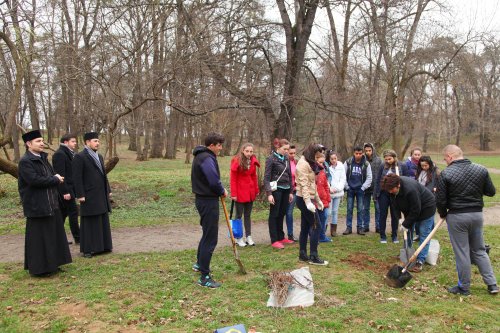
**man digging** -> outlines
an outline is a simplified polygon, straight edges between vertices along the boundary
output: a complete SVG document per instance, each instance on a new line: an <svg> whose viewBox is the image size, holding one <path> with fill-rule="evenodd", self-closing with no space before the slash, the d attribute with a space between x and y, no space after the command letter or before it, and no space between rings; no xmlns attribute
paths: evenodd
<svg viewBox="0 0 500 333"><path fill-rule="evenodd" d="M403 213L405 218L402 224L403 232L407 232L415 227L420 232L420 244L425 240L432 230L434 225L434 217L436 210L436 203L434 195L424 186L419 183L415 180L407 177L400 177L395 174L388 174L381 181L381 188L391 194L391 200L396 210L396 215L399 216ZM421 272L429 250L429 244L427 244L422 251L418 254L416 264L408 270L412 272ZM410 249L412 238L410 233L408 239L408 246Z"/></svg>

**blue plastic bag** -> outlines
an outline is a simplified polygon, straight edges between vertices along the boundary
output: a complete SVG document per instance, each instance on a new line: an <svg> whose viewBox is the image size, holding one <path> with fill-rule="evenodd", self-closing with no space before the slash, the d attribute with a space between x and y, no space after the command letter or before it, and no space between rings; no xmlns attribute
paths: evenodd
<svg viewBox="0 0 500 333"><path fill-rule="evenodd" d="M242 220L240 219L233 219L235 220L230 220L230 224L233 234L234 238L238 239L243 237L243 227ZM228 237L230 237L229 232L228 233Z"/></svg>

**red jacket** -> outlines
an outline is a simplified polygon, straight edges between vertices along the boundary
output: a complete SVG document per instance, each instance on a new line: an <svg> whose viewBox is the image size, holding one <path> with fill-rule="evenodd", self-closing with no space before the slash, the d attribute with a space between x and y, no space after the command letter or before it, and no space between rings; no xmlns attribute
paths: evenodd
<svg viewBox="0 0 500 333"><path fill-rule="evenodd" d="M239 158L238 156L231 159L230 176L230 197L237 197L236 201L242 203L253 202L256 198L259 193L259 186L258 184L256 168L261 166L255 156L252 156L250 160L250 168L247 170L241 170L239 163Z"/></svg>
<svg viewBox="0 0 500 333"><path fill-rule="evenodd" d="M324 206L324 208L328 208L330 203L331 198L330 193L330 189L327 178L326 173L324 169L321 169L316 178L317 191L320 199L322 202Z"/></svg>

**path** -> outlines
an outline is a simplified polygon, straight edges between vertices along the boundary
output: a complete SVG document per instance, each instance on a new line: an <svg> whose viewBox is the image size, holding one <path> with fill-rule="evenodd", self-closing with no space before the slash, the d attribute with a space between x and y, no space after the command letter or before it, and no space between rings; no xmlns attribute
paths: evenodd
<svg viewBox="0 0 500 333"><path fill-rule="evenodd" d="M196 249L202 231L198 225L170 225L172 226L127 228L121 228L112 230L113 242L114 247L112 252L124 254L146 252L160 252L191 249ZM4 236L0 236L0 262L22 262L24 259L24 235L8 235ZM267 222L255 222L252 226L252 237L257 244L269 244L269 235ZM490 225L500 225L500 205L488 208L484 212L485 224ZM221 220L219 231L219 246L229 246L230 242L227 236L227 229L223 220ZM80 256L79 247L73 244L70 248L73 257ZM340 218L339 232L342 232L345 228L345 219ZM294 229L297 237L300 229L299 221L295 221Z"/></svg>

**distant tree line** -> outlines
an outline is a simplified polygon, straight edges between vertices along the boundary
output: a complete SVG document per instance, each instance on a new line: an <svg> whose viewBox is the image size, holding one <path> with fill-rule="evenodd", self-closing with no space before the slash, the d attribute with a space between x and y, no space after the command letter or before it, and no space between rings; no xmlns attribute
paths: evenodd
<svg viewBox="0 0 500 333"><path fill-rule="evenodd" d="M428 12L441 10L445 18L446 2L426 0L398 1L311 0L275 1L279 17L268 16L269 1L249 0L204 1L162 0L85 0L8 0L1 3L0 64L0 170L11 173L23 150L19 143L22 129L42 129L49 144L56 144L59 136L67 132L80 134L93 129L105 137L106 158L117 157L116 143L128 139L128 149L136 152L137 160L152 158L174 158L181 147L188 153L206 132L216 130L226 135L225 154L233 154L245 140L268 146L273 137L283 137L297 143L320 142L346 155L354 144L370 141L377 146L388 144L403 155L417 138L426 147L430 136L441 142L460 144L463 132L478 134L480 150L489 150L493 134L499 131L500 44L497 36L484 33L459 36ZM311 36L319 15L326 17L330 28L320 36Z"/></svg>

